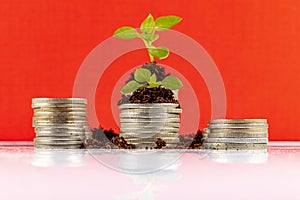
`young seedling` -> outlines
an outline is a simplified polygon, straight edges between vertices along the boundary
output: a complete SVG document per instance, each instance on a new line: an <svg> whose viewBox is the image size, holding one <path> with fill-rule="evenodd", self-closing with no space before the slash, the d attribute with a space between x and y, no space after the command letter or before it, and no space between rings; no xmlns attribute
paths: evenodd
<svg viewBox="0 0 300 200"><path fill-rule="evenodd" d="M171 90L175 90L181 88L183 85L181 81L176 77L171 75L167 76L161 81L157 81L156 75L155 73L151 74L150 70L142 68L138 68L134 73L134 78L135 80L130 81L121 89L121 93L124 94L129 94L135 91L140 88L146 87L148 88L152 88L160 86L164 86L166 88Z"/></svg>
<svg viewBox="0 0 300 200"><path fill-rule="evenodd" d="M177 16L164 16L158 17L155 21L153 16L150 13L147 18L141 23L140 28L140 33L134 28L129 26L125 26L117 29L114 33L114 37L122 39L129 40L136 38L141 38L144 43L148 51L149 56L150 58L150 62L154 62L155 58L162 59L168 57L169 53L169 52L168 48L162 46L156 47L152 44L155 41L159 38L159 35L155 33L158 31L163 31L171 28L177 24L183 19Z"/></svg>

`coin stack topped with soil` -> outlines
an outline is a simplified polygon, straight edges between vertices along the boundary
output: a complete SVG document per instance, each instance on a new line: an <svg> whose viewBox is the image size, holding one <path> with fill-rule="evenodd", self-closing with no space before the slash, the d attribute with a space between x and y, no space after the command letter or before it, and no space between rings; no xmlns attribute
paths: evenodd
<svg viewBox="0 0 300 200"><path fill-rule="evenodd" d="M234 150L234 149L238 150L259 149L266 149L268 141L268 124L266 119L218 119L214 120L211 120L208 126L208 129L205 129L205 139L203 145L204 148L212 149L229 150Z"/></svg>
<svg viewBox="0 0 300 200"><path fill-rule="evenodd" d="M180 124L180 118L179 116L182 111L179 107L179 105L174 103L130 103L128 104L123 104L119 106L121 110L120 119L121 128L120 129L120 136L124 138L128 143L133 144L138 148L143 147L155 147L156 145L157 138L160 138L166 142L168 147L176 146L179 141L178 135Z"/></svg>
<svg viewBox="0 0 300 200"><path fill-rule="evenodd" d="M36 148L64 148L68 149L81 148L85 139L86 132L87 128L87 111L86 107L87 101L86 99L78 98L34 98L32 101L32 108L34 109L33 124L34 129L35 127L36 138L34 139L34 143Z"/></svg>

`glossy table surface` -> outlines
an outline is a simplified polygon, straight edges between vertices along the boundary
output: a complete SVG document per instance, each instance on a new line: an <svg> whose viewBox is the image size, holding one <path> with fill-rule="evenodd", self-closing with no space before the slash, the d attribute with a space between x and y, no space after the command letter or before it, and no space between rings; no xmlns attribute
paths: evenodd
<svg viewBox="0 0 300 200"><path fill-rule="evenodd" d="M267 150L247 151L183 150L87 150L48 150L34 149L31 142L20 142L12 143L3 141L0 145L0 169L1 185L0 199L6 200L13 199L31 200L40 199L70 199L74 200L93 199L253 199L300 199L300 142L270 142Z"/></svg>

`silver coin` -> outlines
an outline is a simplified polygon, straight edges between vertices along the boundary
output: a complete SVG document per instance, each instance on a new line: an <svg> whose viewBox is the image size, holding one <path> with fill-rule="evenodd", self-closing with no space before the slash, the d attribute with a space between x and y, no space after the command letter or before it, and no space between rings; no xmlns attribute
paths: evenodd
<svg viewBox="0 0 300 200"><path fill-rule="evenodd" d="M161 127L174 128L178 128L180 127L180 123L162 123L164 122L158 123L160 122L156 123L148 122L146 123L121 123L121 127L124 128L146 128L144 127L150 128Z"/></svg>
<svg viewBox="0 0 300 200"><path fill-rule="evenodd" d="M242 133L249 134L254 133L252 134L261 133L268 133L268 128L224 128L222 129L209 129L209 133L228 133L232 134L237 133Z"/></svg>
<svg viewBox="0 0 300 200"><path fill-rule="evenodd" d="M169 103L156 103L142 104L131 103L127 104L123 104L118 107L121 109L138 108L162 108L160 107L169 108L176 108L180 105L179 104Z"/></svg>
<svg viewBox="0 0 300 200"><path fill-rule="evenodd" d="M145 139L141 138L143 139L139 138L123 138L127 141L125 142L132 143L132 142L139 143L150 142L157 141L157 139L155 138L143 138ZM179 139L177 138L160 138L163 140L167 143L178 143L179 141Z"/></svg>
<svg viewBox="0 0 300 200"><path fill-rule="evenodd" d="M161 132L156 135L157 138L162 137L174 137L178 138L179 134L178 132L171 132L173 133L167 132Z"/></svg>
<svg viewBox="0 0 300 200"><path fill-rule="evenodd" d="M215 120L210 120L210 124L238 124L242 123L243 124L247 124L251 123L258 124L265 124L267 123L267 119L213 119Z"/></svg>
<svg viewBox="0 0 300 200"><path fill-rule="evenodd" d="M125 128L121 127L120 130L120 132L125 132L132 133L130 132L136 133L134 132L143 133L150 133L160 131L164 132L168 132L172 133L173 132L177 133L179 130L179 128L171 128L161 127L148 129L148 127L136 128Z"/></svg>
<svg viewBox="0 0 300 200"><path fill-rule="evenodd" d="M263 144L251 143L244 144L226 143L210 143L206 142L202 145L204 148L211 149L227 150L232 149L242 150L251 149L265 149L267 148L267 144Z"/></svg>
<svg viewBox="0 0 300 200"><path fill-rule="evenodd" d="M209 128L210 130L212 129L216 129L233 128L237 129L242 128L268 128L268 125L266 124L209 124Z"/></svg>
<svg viewBox="0 0 300 200"><path fill-rule="evenodd" d="M38 103L66 103L83 104L87 104L87 99L83 98L33 98L32 101L33 104Z"/></svg>
<svg viewBox="0 0 300 200"><path fill-rule="evenodd" d="M179 116L176 114L160 113L151 113L147 114L139 113L141 114L135 113L121 113L120 116L120 118L132 118L136 119L134 118L149 119L160 119L171 118L175 118Z"/></svg>
<svg viewBox="0 0 300 200"><path fill-rule="evenodd" d="M268 133L266 132L252 133L254 132L250 133L241 133L235 132L237 133L210 133L209 132L208 137L213 138L268 138Z"/></svg>
<svg viewBox="0 0 300 200"><path fill-rule="evenodd" d="M34 122L32 125L32 127L42 127L49 126L47 127L63 126L70 126L68 125L76 126L81 128L86 125L88 124L86 123L75 123L71 122L67 123L59 123L61 122L53 123L40 123Z"/></svg>
<svg viewBox="0 0 300 200"><path fill-rule="evenodd" d="M167 143L178 143L180 141L178 137L177 138L167 137L159 137Z"/></svg>
<svg viewBox="0 0 300 200"><path fill-rule="evenodd" d="M206 140L206 142L211 143L236 143L240 144L249 143L268 143L268 138L212 138L208 137Z"/></svg>
<svg viewBox="0 0 300 200"><path fill-rule="evenodd" d="M65 108L59 107L60 108L54 107L40 107L38 108L34 108L34 112L36 113L37 112L87 112L87 108L85 107L63 107Z"/></svg>
<svg viewBox="0 0 300 200"><path fill-rule="evenodd" d="M176 108L152 108L148 109L144 108L140 108L136 109L122 109L122 113L147 113L145 114L150 113L171 113L178 114L182 113L182 109Z"/></svg>
<svg viewBox="0 0 300 200"><path fill-rule="evenodd" d="M53 141L82 141L82 138L78 136L69 136L65 137L59 136L61 137L47 136L40 136L36 138L37 143L38 142L40 138L43 142L44 140Z"/></svg>
<svg viewBox="0 0 300 200"><path fill-rule="evenodd" d="M142 139L142 140L138 138L137 139L135 138L128 138L125 140L129 143L139 143L156 142L157 139L156 138L152 138ZM167 143L178 143L179 141L179 139L177 138L163 138L163 140Z"/></svg>
<svg viewBox="0 0 300 200"><path fill-rule="evenodd" d="M79 149L82 147L82 143L81 145L55 145L39 144L38 143L36 144L36 143L34 144L35 148L42 149Z"/></svg>
<svg viewBox="0 0 300 200"><path fill-rule="evenodd" d="M120 118L120 122L123 123L180 123L180 119L179 117L175 117L175 118L157 119L145 119L129 118Z"/></svg>
<svg viewBox="0 0 300 200"><path fill-rule="evenodd" d="M40 138L41 137L49 137L62 138L73 137L77 137L81 139L82 140L83 140L87 137L86 136L85 134L67 133L69 134L65 133L60 133L62 134L54 133L36 133L36 137Z"/></svg>
<svg viewBox="0 0 300 200"><path fill-rule="evenodd" d="M57 119L33 119L33 124L87 124L87 121L83 119L69 120L70 119L65 120Z"/></svg>
<svg viewBox="0 0 300 200"><path fill-rule="evenodd" d="M139 139L158 138L178 138L178 133L168 134L143 134L127 133L120 133L120 137L124 137L126 140L126 138Z"/></svg>
<svg viewBox="0 0 300 200"><path fill-rule="evenodd" d="M120 135L121 136L125 138L141 138L154 137L158 138L161 137L173 137L178 138L178 132L176 133L162 132L150 134L146 133L147 134L143 133L127 133L121 132Z"/></svg>
<svg viewBox="0 0 300 200"><path fill-rule="evenodd" d="M72 104L62 103L58 104L46 103L35 103L37 104L32 104L32 108L35 108L33 109L38 108L86 108L86 105L84 104Z"/></svg>
<svg viewBox="0 0 300 200"><path fill-rule="evenodd" d="M75 128L80 129L85 128L86 124L44 124L40 125L36 125L33 127L38 128L58 128L60 129L65 128L72 129L74 128L77 129Z"/></svg>
<svg viewBox="0 0 300 200"><path fill-rule="evenodd" d="M83 127L68 127L64 126L60 127L51 127L45 126L47 127L37 127L36 126L35 131L39 132L37 131L44 131L59 132L84 132L87 130Z"/></svg>
<svg viewBox="0 0 300 200"><path fill-rule="evenodd" d="M84 134L85 132L85 131L69 130L51 130L48 129L44 130L35 130L36 133L52 134L64 134L62 133L69 134Z"/></svg>
<svg viewBox="0 0 300 200"><path fill-rule="evenodd" d="M40 127L35 127L35 132L38 133L55 133L59 134L62 133L66 133L70 134L68 133L81 134L86 133L86 131L81 129L77 130L75 129L71 130L73 129L47 129L47 127L44 129Z"/></svg>
<svg viewBox="0 0 300 200"><path fill-rule="evenodd" d="M35 138L34 141L35 143L40 144L56 145L78 145L83 143L84 142L80 140L66 141L52 140L39 138Z"/></svg>
<svg viewBox="0 0 300 200"><path fill-rule="evenodd" d="M86 117L76 116L68 116L64 117L62 116L56 117L40 116L35 116L31 119L33 119L33 121L56 121L54 122L58 121L62 122L67 121L86 121L87 119Z"/></svg>
<svg viewBox="0 0 300 200"><path fill-rule="evenodd" d="M39 117L45 116L54 117L58 117L63 116L61 117L72 116L79 116L86 117L87 115L87 111L80 111L82 112L74 111L66 112L56 111L52 112L48 111L34 111L34 116Z"/></svg>

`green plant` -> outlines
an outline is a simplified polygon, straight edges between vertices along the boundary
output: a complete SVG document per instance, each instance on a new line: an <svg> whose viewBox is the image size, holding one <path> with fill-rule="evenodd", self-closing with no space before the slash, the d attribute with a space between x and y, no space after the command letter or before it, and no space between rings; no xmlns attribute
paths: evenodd
<svg viewBox="0 0 300 200"><path fill-rule="evenodd" d="M141 23L140 28L141 33L138 32L135 28L128 26L124 26L120 28L117 29L114 33L114 37L127 40L132 40L130 39L138 38L142 39L148 51L149 56L150 58L150 62L154 62L154 58L163 59L169 56L169 52L168 48L162 46L158 47L155 47L152 43L157 40L160 36L155 32L157 31L161 31L166 30L171 28L177 24L182 20L182 18L175 16L164 16L158 17L155 21L153 16L150 13L147 18Z"/></svg>
<svg viewBox="0 0 300 200"><path fill-rule="evenodd" d="M136 79L129 82L121 89L121 93L126 94L132 93L133 92L140 88L147 87L147 88L151 88L155 87L162 86L171 90L175 90L180 88L184 85L182 83L177 77L173 76L167 76L161 81L157 82L156 75L155 73L151 74L150 70L142 68L138 68L134 73L134 79Z"/></svg>

